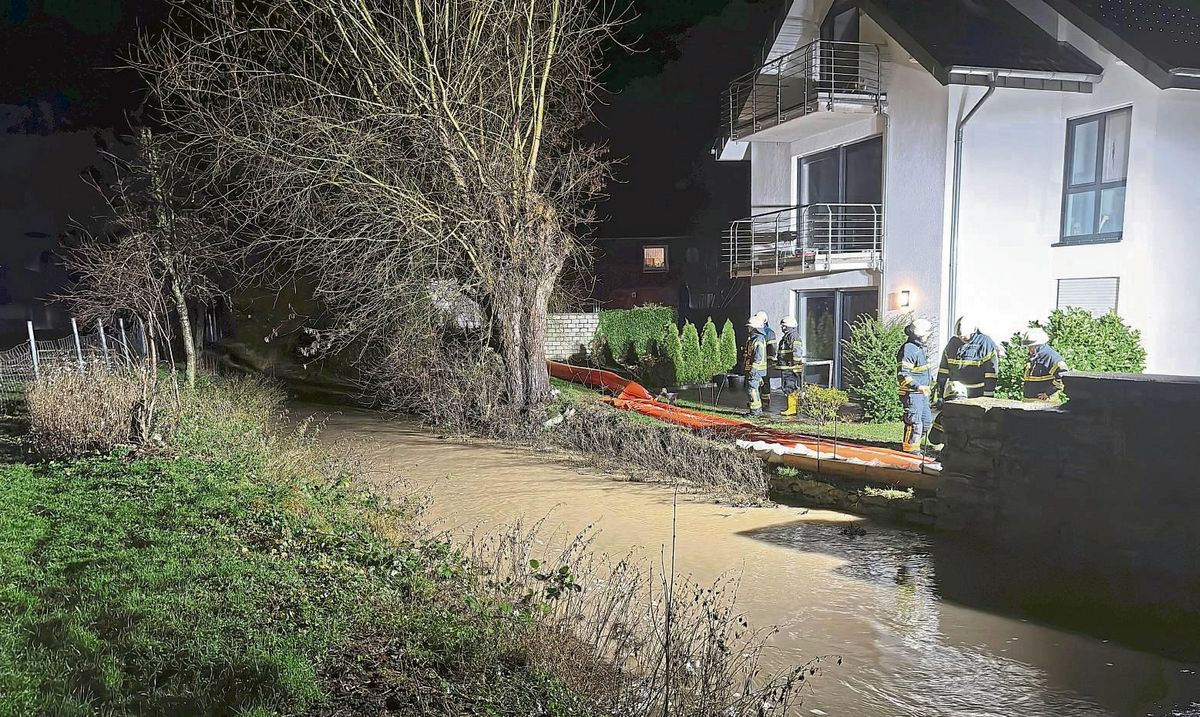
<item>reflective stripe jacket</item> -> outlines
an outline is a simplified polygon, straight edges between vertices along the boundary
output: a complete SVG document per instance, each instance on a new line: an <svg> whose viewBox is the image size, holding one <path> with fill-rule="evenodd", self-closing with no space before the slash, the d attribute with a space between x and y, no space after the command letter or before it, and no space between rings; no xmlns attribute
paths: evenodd
<svg viewBox="0 0 1200 717"><path fill-rule="evenodd" d="M795 328L785 327L778 344L777 357L777 363L780 369L786 371L799 371L803 369L803 346Z"/></svg>
<svg viewBox="0 0 1200 717"><path fill-rule="evenodd" d="M767 369L767 348L766 337L762 329L751 329L750 335L744 348L743 357L746 376L765 376Z"/></svg>
<svg viewBox="0 0 1200 717"><path fill-rule="evenodd" d="M997 347L993 340L985 334L976 331L965 343L957 335L951 338L942 355L937 378L938 390L943 399L950 398L947 394L947 387L950 382L958 382L966 388L968 395L959 397L964 398L989 397L994 396L998 366Z"/></svg>
<svg viewBox="0 0 1200 717"><path fill-rule="evenodd" d="M1062 372L1066 371L1068 367L1062 356L1048 344L1043 344L1037 348L1035 352L1027 361L1024 379L1024 397L1028 399L1036 399L1042 396L1053 397L1063 389Z"/></svg>
<svg viewBox="0 0 1200 717"><path fill-rule="evenodd" d="M779 339L773 329L769 325L764 328L764 332L766 345L766 355L768 359L773 361L777 359L779 343Z"/></svg>
<svg viewBox="0 0 1200 717"><path fill-rule="evenodd" d="M898 367L898 381L901 395L917 392L920 387L932 386L934 379L934 372L923 346L910 338L901 348L897 355Z"/></svg>

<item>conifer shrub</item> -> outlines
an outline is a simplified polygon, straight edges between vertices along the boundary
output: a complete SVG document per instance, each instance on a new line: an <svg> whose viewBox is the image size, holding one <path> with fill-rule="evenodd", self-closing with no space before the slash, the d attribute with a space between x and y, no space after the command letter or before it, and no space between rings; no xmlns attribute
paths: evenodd
<svg viewBox="0 0 1200 717"><path fill-rule="evenodd" d="M720 341L716 327L710 316L706 321L701 332L700 347L701 361L703 368L703 376L701 380L705 382L711 381L712 377L725 372L728 367L724 365Z"/></svg>
<svg viewBox="0 0 1200 717"><path fill-rule="evenodd" d="M897 354L905 341L905 327L910 319L906 316L883 320L868 315L852 324L849 336L843 340L843 372L849 397L862 408L864 420L873 424L899 420L903 413L898 396L897 377Z"/></svg>
<svg viewBox="0 0 1200 717"><path fill-rule="evenodd" d="M702 359L699 335L695 325L688 321L684 325L681 335L682 344L680 373L681 385L689 385L703 382L709 379L703 375L705 370Z"/></svg>

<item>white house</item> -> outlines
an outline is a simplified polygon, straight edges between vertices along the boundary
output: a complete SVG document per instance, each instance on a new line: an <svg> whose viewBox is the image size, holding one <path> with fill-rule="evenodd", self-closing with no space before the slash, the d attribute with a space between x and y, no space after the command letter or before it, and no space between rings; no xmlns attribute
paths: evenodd
<svg viewBox="0 0 1200 717"><path fill-rule="evenodd" d="M1200 8L1183 0L788 0L790 4L761 66L731 84L724 107L725 134L716 152L720 160L750 160L752 216L732 223L724 246L731 275L749 278L752 309L800 317L809 357L840 362L837 348L849 322L863 314L916 313L936 321L944 340L954 316L969 312L999 341L1059 306L1081 306L1100 313L1113 308L1142 334L1150 372L1200 375Z"/></svg>

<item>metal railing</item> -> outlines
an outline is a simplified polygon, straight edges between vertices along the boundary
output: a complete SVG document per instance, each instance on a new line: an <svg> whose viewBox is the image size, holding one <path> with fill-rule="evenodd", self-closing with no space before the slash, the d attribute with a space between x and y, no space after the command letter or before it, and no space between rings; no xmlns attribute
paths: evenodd
<svg viewBox="0 0 1200 717"><path fill-rule="evenodd" d="M878 204L809 204L763 213L732 222L726 233L724 245L724 256L729 266L731 276L787 273L821 273L857 269L877 269L881 265L883 236L882 219L882 206Z"/></svg>
<svg viewBox="0 0 1200 717"><path fill-rule="evenodd" d="M734 140L821 109L833 110L840 105L870 107L880 112L883 93L880 51L878 46L865 43L818 40L768 62L732 82L723 99L723 141Z"/></svg>

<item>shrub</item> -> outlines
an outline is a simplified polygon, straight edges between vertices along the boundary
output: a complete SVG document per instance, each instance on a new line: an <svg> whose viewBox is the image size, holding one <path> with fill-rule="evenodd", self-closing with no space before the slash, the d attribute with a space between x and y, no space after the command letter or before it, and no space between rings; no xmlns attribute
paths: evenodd
<svg viewBox="0 0 1200 717"><path fill-rule="evenodd" d="M707 382L714 376L724 372L728 367L723 365L721 346L716 327L710 316L706 321L703 327L700 343L701 362L703 366L703 381Z"/></svg>
<svg viewBox="0 0 1200 717"><path fill-rule="evenodd" d="M675 311L672 307L646 306L632 309L602 311L599 315L598 340L607 349L614 361L628 365L635 364L649 357L649 344L661 335L663 328L666 324L674 324L676 319Z"/></svg>
<svg viewBox="0 0 1200 717"><path fill-rule="evenodd" d="M1084 309L1071 308L1067 310L1055 310L1043 325L1050 337L1052 346L1061 353L1070 369L1074 371L1140 373L1145 369L1146 351L1141 345L1140 332L1130 327L1113 311L1098 317Z"/></svg>
<svg viewBox="0 0 1200 717"><path fill-rule="evenodd" d="M995 395L999 398L1018 400L1023 398L1024 371L1026 366L1027 350L1022 344L1023 335L1019 332L1013 334L1011 338L1001 343L1002 354L999 359L996 390Z"/></svg>
<svg viewBox="0 0 1200 717"><path fill-rule="evenodd" d="M903 414L898 398L896 356L905 341L904 329L910 319L906 316L883 320L872 317L862 317L851 326L849 337L843 340L843 362L849 397L862 407L864 419L869 422L878 423L898 420Z"/></svg>
<svg viewBox="0 0 1200 717"><path fill-rule="evenodd" d="M1136 373L1144 372L1146 353L1140 342L1140 332L1130 327L1113 311L1098 317L1084 309L1070 308L1066 310L1055 309L1046 322L1031 322L1030 326L1041 326L1050 337L1050 343L1062 356L1072 371ZM996 396L1016 400L1022 399L1024 374L1028 353L1022 342L1022 335L1018 333L1002 344L1004 355L1000 361Z"/></svg>
<svg viewBox="0 0 1200 717"><path fill-rule="evenodd" d="M30 442L35 451L48 458L61 458L107 452L118 446L133 442L133 413L135 405L141 400L141 381L135 374L112 373L98 367L90 367L83 372L68 367L49 370L28 386L26 396L30 420Z"/></svg>
<svg viewBox="0 0 1200 717"><path fill-rule="evenodd" d="M724 324L720 333L721 351L721 358L724 371L731 371L738 365L740 354L735 328L731 320L727 319Z"/></svg>
<svg viewBox="0 0 1200 717"><path fill-rule="evenodd" d="M679 386L685 382L683 367L682 344L678 327L672 322L662 327L660 337L656 343L656 364L655 369L652 373L651 382L658 386Z"/></svg>
<svg viewBox="0 0 1200 717"><path fill-rule="evenodd" d="M823 425L835 419L849 400L849 393L835 388L812 385L807 387L801 396L799 406L802 413L811 418L819 425Z"/></svg>
<svg viewBox="0 0 1200 717"><path fill-rule="evenodd" d="M682 348L681 355L681 368L680 373L683 385L689 385L703 382L708 380L703 374L705 370L702 361L699 337L696 327L690 322L685 322L681 335Z"/></svg>

